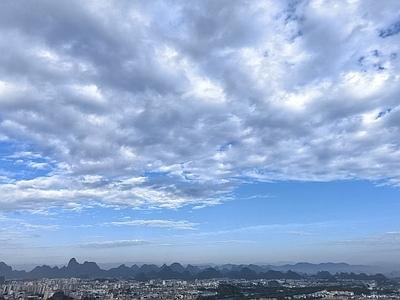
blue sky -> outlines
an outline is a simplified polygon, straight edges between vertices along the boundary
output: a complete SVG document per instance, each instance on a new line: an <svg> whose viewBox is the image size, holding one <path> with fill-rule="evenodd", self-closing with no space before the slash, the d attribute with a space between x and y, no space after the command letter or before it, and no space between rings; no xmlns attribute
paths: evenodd
<svg viewBox="0 0 400 300"><path fill-rule="evenodd" d="M103 263L131 262L144 263L267 263L308 261L316 263L329 261L367 264L394 263L400 254L400 147L400 87L398 83L400 74L400 2L387 0L295 1L176 1L1 1L0 6L0 218L0 258L8 264L66 264L71 257Z"/></svg>

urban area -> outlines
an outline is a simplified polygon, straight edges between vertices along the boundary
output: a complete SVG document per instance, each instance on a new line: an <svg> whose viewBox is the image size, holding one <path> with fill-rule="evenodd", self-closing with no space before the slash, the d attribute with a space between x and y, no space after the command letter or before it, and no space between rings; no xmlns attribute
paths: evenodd
<svg viewBox="0 0 400 300"><path fill-rule="evenodd" d="M119 300L138 299L142 300L147 299L211 299L215 300L223 299L227 300L242 299L330 299L400 299L399 281L391 280L381 283L374 280L356 280L352 279L334 280L312 278L302 279L257 279L253 280L221 278L196 280L190 281L175 279L166 280L160 279L153 279L145 281L113 279L54 278L50 279L45 278L39 279L8 279L1 276L1 290L0 299L11 300L70 300L74 299L89 300L117 299Z"/></svg>

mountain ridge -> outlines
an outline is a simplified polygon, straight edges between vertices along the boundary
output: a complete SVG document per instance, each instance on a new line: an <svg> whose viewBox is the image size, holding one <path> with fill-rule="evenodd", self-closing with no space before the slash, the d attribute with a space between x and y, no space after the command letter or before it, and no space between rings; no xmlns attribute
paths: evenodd
<svg viewBox="0 0 400 300"><path fill-rule="evenodd" d="M340 279L359 279L386 280L387 278L379 272L366 272L369 266L357 265L353 266L345 263L325 263L321 264L299 263L292 265L287 264L282 266L243 264L239 265L231 264L227 264L213 267L207 266L200 267L189 264L185 267L176 261L169 266L164 264L160 267L154 264L144 264L139 267L136 263L130 267L123 264L117 267L106 270L102 269L94 262L86 261L80 265L75 258L71 258L66 266L58 267L59 266L51 267L47 265L37 266L29 272L14 270L4 262L0 262L0 275L12 279L43 278L69 278L73 277L82 278L127 278L142 281L153 279L179 279L186 280L220 278L245 279L300 279L311 276L321 279L333 280Z"/></svg>

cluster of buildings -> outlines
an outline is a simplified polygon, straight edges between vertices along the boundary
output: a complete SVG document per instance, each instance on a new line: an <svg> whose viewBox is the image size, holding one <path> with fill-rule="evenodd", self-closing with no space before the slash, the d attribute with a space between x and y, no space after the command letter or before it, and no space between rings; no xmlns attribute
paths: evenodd
<svg viewBox="0 0 400 300"><path fill-rule="evenodd" d="M147 282L128 281L120 280L85 280L77 278L71 278L69 279L50 279L28 280L11 280L4 283L1 287L0 299L13 300L46 300L52 298L57 291L63 291L65 296L75 299L95 299L104 300L108 299L127 300L162 299L195 299L200 295L204 295L208 296L212 294L207 290L216 288L219 284L219 280L198 280L191 282L180 280L151 280Z"/></svg>
<svg viewBox="0 0 400 300"><path fill-rule="evenodd" d="M190 300L212 298L219 300L217 294L218 286L222 283L235 285L243 287L257 286L272 287L271 283L277 283L283 288L294 289L298 289L310 287L319 287L323 282L304 280L280 280L276 281L260 280L232 280L210 279L190 281L178 280L150 280L146 282L140 282L132 280L92 279L69 278L67 279L47 279L25 280L4 280L0 286L0 299L9 300L65 300L69 299L92 300L145 300L149 299L172 300ZM287 299L381 299L400 299L400 291L397 289L397 295L377 293L372 282L363 282L364 286L368 286L371 291L375 291L367 295L356 295L352 290L332 290L322 289L317 292L309 293L301 293L283 297ZM246 294L246 299L259 299L277 300L277 298L261 298L250 294ZM352 281L353 285L358 282Z"/></svg>

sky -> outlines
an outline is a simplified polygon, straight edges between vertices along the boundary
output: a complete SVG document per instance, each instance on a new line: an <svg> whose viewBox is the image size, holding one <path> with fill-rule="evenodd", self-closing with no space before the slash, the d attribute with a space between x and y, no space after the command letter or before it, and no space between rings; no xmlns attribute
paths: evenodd
<svg viewBox="0 0 400 300"><path fill-rule="evenodd" d="M355 264L396 263L400 252L400 1L396 0L275 0L265 1L251 0L83 1L3 0L0 4L0 260L10 264L66 264L74 256L78 261L156 263L214 263L345 262Z"/></svg>

